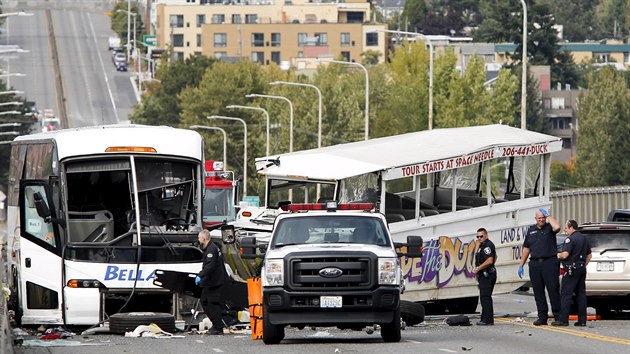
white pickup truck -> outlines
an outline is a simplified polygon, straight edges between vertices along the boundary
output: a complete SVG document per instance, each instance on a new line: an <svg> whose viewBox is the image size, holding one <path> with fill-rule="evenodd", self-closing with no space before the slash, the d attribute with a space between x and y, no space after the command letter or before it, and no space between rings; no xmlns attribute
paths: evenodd
<svg viewBox="0 0 630 354"><path fill-rule="evenodd" d="M277 344L284 338L286 325L301 328L308 326L334 327L359 330L376 324L380 325L381 336L385 342L398 342L401 338L401 307L400 296L404 289L400 257L405 256L419 261L422 254L422 238L418 236L407 236L407 243L393 243L384 215L375 211L372 203L342 204L328 202L324 204L292 204L288 206L289 212L277 215L269 243L265 245L256 245L256 237L246 237L242 239L243 258L252 258L264 255L261 274L263 302L263 340L265 344Z"/></svg>

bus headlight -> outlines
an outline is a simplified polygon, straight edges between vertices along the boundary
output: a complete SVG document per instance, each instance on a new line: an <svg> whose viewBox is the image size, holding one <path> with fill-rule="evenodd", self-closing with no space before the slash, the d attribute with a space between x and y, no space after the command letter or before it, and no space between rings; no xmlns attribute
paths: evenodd
<svg viewBox="0 0 630 354"><path fill-rule="evenodd" d="M379 285L400 285L400 280L397 262L397 258L379 258L378 263L378 279Z"/></svg>
<svg viewBox="0 0 630 354"><path fill-rule="evenodd" d="M263 268L264 273L262 277L262 286L280 286L284 285L284 263L281 259L279 260L269 260L265 261L264 270Z"/></svg>
<svg viewBox="0 0 630 354"><path fill-rule="evenodd" d="M97 280L93 279L72 279L67 281L67 286L71 288L103 288L105 287L102 283Z"/></svg>

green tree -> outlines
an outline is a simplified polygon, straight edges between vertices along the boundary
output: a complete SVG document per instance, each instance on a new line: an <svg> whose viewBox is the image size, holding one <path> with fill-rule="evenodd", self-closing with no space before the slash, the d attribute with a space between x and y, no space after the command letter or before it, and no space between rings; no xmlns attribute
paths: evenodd
<svg viewBox="0 0 630 354"><path fill-rule="evenodd" d="M117 33L122 42L126 45L128 36L128 27L127 23L128 15L127 13L128 7L127 1L118 1L114 6L111 13L111 29L116 33ZM132 13L135 13L136 29L136 38L140 41L142 37L144 25L143 24L142 17L136 4L132 4L130 9ZM130 30L133 31L133 17L130 20ZM134 38L133 33L130 38L130 40ZM133 42L130 46L134 47Z"/></svg>
<svg viewBox="0 0 630 354"><path fill-rule="evenodd" d="M539 3L549 6L553 14L557 23L563 25L563 39L572 42L581 42L588 39L598 39L600 35L596 34L597 28L595 14L595 7L599 1L587 0L538 0Z"/></svg>
<svg viewBox="0 0 630 354"><path fill-rule="evenodd" d="M149 88L150 92L142 96L142 104L138 106L130 116L130 121L140 124L179 126L181 109L178 94L187 87L197 87L201 80L206 69L212 66L215 60L204 56L193 56L181 61L168 61L164 60L158 67L157 78L160 82L151 84Z"/></svg>
<svg viewBox="0 0 630 354"><path fill-rule="evenodd" d="M517 102L516 97L518 97L519 87L519 80L506 68L500 70L497 78L493 85L487 101L487 108L484 120L480 120L479 124L495 124L500 123L511 126L515 125L517 112L521 109Z"/></svg>
<svg viewBox="0 0 630 354"><path fill-rule="evenodd" d="M576 170L578 183L583 186L601 186L626 184L630 176L630 162L625 158L630 152L630 141L624 133L630 130L630 99L628 91L628 86L622 74L609 67L605 67L589 76L589 90L581 95L578 106L578 118L580 122L579 138L577 148Z"/></svg>
<svg viewBox="0 0 630 354"><path fill-rule="evenodd" d="M406 30L413 31L416 29L421 29L424 18L427 14L427 6L425 0L407 0L405 3L402 15L402 28Z"/></svg>

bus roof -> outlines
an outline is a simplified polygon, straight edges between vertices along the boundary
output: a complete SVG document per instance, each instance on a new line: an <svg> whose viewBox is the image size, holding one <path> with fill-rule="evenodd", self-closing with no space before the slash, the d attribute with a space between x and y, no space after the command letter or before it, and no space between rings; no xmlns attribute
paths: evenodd
<svg viewBox="0 0 630 354"><path fill-rule="evenodd" d="M256 159L257 171L269 178L288 178L335 181L368 173L382 171L385 180L446 170L500 157L515 156L532 156L562 150L561 138L502 125L479 126L428 130L308 150L260 158Z"/></svg>
<svg viewBox="0 0 630 354"><path fill-rule="evenodd" d="M164 155L185 156L203 161L203 141L200 135L195 131L164 126L154 126L127 124L119 124L65 129L20 136L14 139L13 144L21 142L54 141L57 147L58 158L61 160L68 157L98 154L103 154L108 147L121 146L153 147L160 154Z"/></svg>

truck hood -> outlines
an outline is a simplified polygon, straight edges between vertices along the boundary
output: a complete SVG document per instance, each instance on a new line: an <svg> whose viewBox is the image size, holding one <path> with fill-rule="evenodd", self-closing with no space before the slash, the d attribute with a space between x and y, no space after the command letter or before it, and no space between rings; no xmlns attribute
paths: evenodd
<svg viewBox="0 0 630 354"><path fill-rule="evenodd" d="M272 259L283 258L290 253L303 252L308 252L314 255L328 254L332 254L336 252L370 252L377 255L377 257L397 257L393 248L381 246L364 244L325 243L327 244L316 244L294 245L277 248L271 250L267 250L265 257L267 259Z"/></svg>

